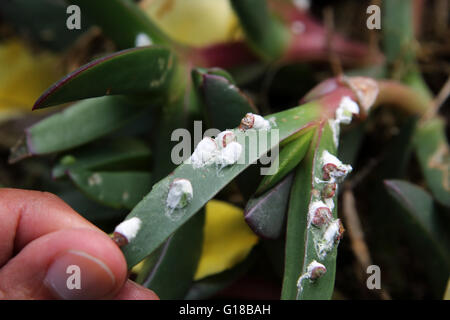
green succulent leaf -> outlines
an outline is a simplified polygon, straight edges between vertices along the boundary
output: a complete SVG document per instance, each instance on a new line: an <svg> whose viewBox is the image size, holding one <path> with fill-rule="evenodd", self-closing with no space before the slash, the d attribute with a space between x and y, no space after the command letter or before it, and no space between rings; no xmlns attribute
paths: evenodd
<svg viewBox="0 0 450 320"><path fill-rule="evenodd" d="M285 256L285 267L282 294L282 299L292 300L297 299L303 300L330 299L333 292L336 266L337 245L333 245L328 253L324 257L318 253L318 245L324 239L323 229L328 227L317 228L311 224L308 213L312 203L320 198L320 194L323 187L322 155L325 150L332 154L336 154L336 149L333 139L333 134L329 125L323 123L317 129L305 158L297 170L291 192L288 211ZM297 285L301 277L307 273L308 267L314 260L324 265L326 269L325 274L313 281L307 277L302 280L299 288ZM330 198L334 204L332 211L333 220L337 218L336 197Z"/></svg>
<svg viewBox="0 0 450 320"><path fill-rule="evenodd" d="M79 169L69 170L68 174L70 178L80 190L90 198L104 205L117 209L121 208L132 209L151 189L151 174L147 172L130 171L126 172L88 171Z"/></svg>
<svg viewBox="0 0 450 320"><path fill-rule="evenodd" d="M150 19L132 0L108 0L107 3L104 1L78 0L70 0L71 3L79 6L82 13L87 15L91 21L101 27L104 33L112 39L119 47L124 49L137 46L136 45L138 35L146 35L152 44L168 44L170 40Z"/></svg>
<svg viewBox="0 0 450 320"><path fill-rule="evenodd" d="M144 265L144 273L139 277L143 285L155 291L161 299L183 299L188 291L193 281L201 254L203 239L203 230L205 219L205 214L203 209L200 213L194 216L181 227L165 242L159 252L159 257L154 261L149 263L148 268Z"/></svg>
<svg viewBox="0 0 450 320"><path fill-rule="evenodd" d="M200 69L193 70L192 76L197 87L198 92L203 104L206 119L207 119L209 126L221 130L232 128L248 113L255 112L256 110L249 98L242 93L233 83L230 76L226 76L223 73L216 70L205 72Z"/></svg>
<svg viewBox="0 0 450 320"><path fill-rule="evenodd" d="M105 171L118 170L129 168L144 168L149 166L151 153L147 145L139 140L131 139L120 139L118 140L98 143L81 148L69 154L62 156L52 170L52 176L54 179L64 177L69 170L101 170Z"/></svg>
<svg viewBox="0 0 450 320"><path fill-rule="evenodd" d="M253 50L263 58L268 60L272 60L280 57L287 47L289 38L289 32L282 23L270 13L266 0L231 0L232 6L238 17L246 35L248 41Z"/></svg>
<svg viewBox="0 0 450 320"><path fill-rule="evenodd" d="M437 201L450 208L450 157L448 143L445 134L445 124L443 120L439 118L435 118L419 125L414 137L414 148L428 186Z"/></svg>
<svg viewBox="0 0 450 320"><path fill-rule="evenodd" d="M293 175L289 175L275 186L260 196L252 197L248 202L245 209L245 219L247 223L254 232L260 236L267 239L277 239L282 233L285 220L291 187L292 185Z"/></svg>
<svg viewBox="0 0 450 320"><path fill-rule="evenodd" d="M301 161L304 157L309 147L314 131L308 128L305 133L283 147L280 152L277 159L273 162L272 167L269 171L273 170L274 174L269 175L265 175L257 190L256 194L260 194L266 191L271 188L283 178L297 166Z"/></svg>
<svg viewBox="0 0 450 320"><path fill-rule="evenodd" d="M400 0L396 1L387 1L383 3L383 31L384 49L388 62L393 63L396 61L405 61L409 63L413 62L415 57L414 51L412 49L414 38L412 23L412 2L408 0Z"/></svg>
<svg viewBox="0 0 450 320"><path fill-rule="evenodd" d="M89 99L75 104L60 112L52 115L38 122L25 130L25 138L21 141L11 150L10 161L15 162L27 157L34 155L39 155L62 151L77 147L104 136L125 125L130 121L137 118L143 110L142 106L136 104L124 97L119 96L117 97L105 97ZM101 119L101 121L93 121L93 119Z"/></svg>
<svg viewBox="0 0 450 320"><path fill-rule="evenodd" d="M123 50L95 60L79 68L54 84L36 101L33 109L38 109L82 99L108 95L133 94L145 94L156 101L164 97L170 86L176 63L174 54L167 48L155 46Z"/></svg>
<svg viewBox="0 0 450 320"><path fill-rule="evenodd" d="M443 220L439 213L435 208L433 198L426 191L419 187L406 181L398 180L385 180L384 183L390 195L400 204L407 214L410 221L414 223L426 236L431 245L437 249L447 263L450 271L450 240L447 234Z"/></svg>
<svg viewBox="0 0 450 320"><path fill-rule="evenodd" d="M136 264L155 250L176 230L182 225L240 173L279 143L271 139L255 152L255 145L249 150L249 136L253 135L257 139L256 145L259 145L260 132L252 129L245 132L235 129L235 134L239 143L242 143L242 153L240 159L245 159L245 163L238 163L219 170L214 164L200 168L195 168L189 163L182 164L169 176L154 185L151 192L133 209L128 218L137 217L141 219L142 223L140 230L137 235L130 243L123 247L123 251L130 267ZM277 125L279 141L283 140L292 135L319 118L321 108L315 101L307 104L275 114L269 118ZM167 207L166 202L171 183L177 178L186 179L192 184L193 198L186 206L180 209L171 210ZM268 135L263 135L264 139L270 138L272 134L270 130Z"/></svg>

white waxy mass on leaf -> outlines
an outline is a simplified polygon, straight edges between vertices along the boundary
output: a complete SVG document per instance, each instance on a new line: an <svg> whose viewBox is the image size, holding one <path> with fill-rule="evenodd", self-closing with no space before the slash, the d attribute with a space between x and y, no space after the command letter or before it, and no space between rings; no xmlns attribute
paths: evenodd
<svg viewBox="0 0 450 320"><path fill-rule="evenodd" d="M166 202L167 206L172 209L176 209L185 207L193 198L193 190L192 185L189 180L185 179L175 179L171 184L169 190Z"/></svg>
<svg viewBox="0 0 450 320"><path fill-rule="evenodd" d="M306 272L303 274L301 276L298 280L297 284L297 288L301 291L303 287L302 282L307 279L314 280L315 280L321 276L326 273L327 270L325 266L315 260L313 260L307 267Z"/></svg>
<svg viewBox="0 0 450 320"><path fill-rule="evenodd" d="M359 114L359 108L358 104L349 97L348 96L344 96L341 100L338 108L336 111L336 119L339 123L348 124L352 121L352 118L353 114Z"/></svg>
<svg viewBox="0 0 450 320"><path fill-rule="evenodd" d="M144 33L140 33L136 36L135 43L135 47L139 47L148 46L152 44L152 41L148 35Z"/></svg>
<svg viewBox="0 0 450 320"><path fill-rule="evenodd" d="M333 134L333 139L336 146L338 146L340 129L340 124L349 124L352 120L353 114L359 114L360 110L358 104L349 97L347 96L343 96L338 107L335 113L335 119L330 119L329 124L332 130Z"/></svg>
<svg viewBox="0 0 450 320"><path fill-rule="evenodd" d="M200 141L190 158L190 160L194 168L199 168L209 164L213 163L216 156L218 147L216 141L210 137L206 137Z"/></svg>
<svg viewBox="0 0 450 320"><path fill-rule="evenodd" d="M321 162L323 167L330 168L334 168L328 170L327 173L329 176L331 182L339 182L343 181L348 174L352 171L352 166L343 164L339 159L330 153L325 149L322 154Z"/></svg>
<svg viewBox="0 0 450 320"><path fill-rule="evenodd" d="M238 142L232 141L232 142L228 144L225 148L222 149L216 159L216 164L221 166L222 167L235 164L237 162L241 155L242 151L242 147Z"/></svg>
<svg viewBox="0 0 450 320"><path fill-rule="evenodd" d="M115 227L114 233L118 233L124 237L125 237L128 242L129 242L134 238L135 238L140 228L142 223L140 219L136 217L133 217L129 219L124 221Z"/></svg>
<svg viewBox="0 0 450 320"><path fill-rule="evenodd" d="M331 251L335 245L336 242L339 237L340 231L340 219L336 219L330 223L326 229L323 235L323 238L319 241L317 245L318 249L318 253L319 257L324 258L327 254L327 253Z"/></svg>
<svg viewBox="0 0 450 320"><path fill-rule="evenodd" d="M217 138L213 139L209 137L205 137L197 146L190 158L188 163L191 163L194 168L201 168L207 165L214 164L221 168L235 164L241 156L242 150L242 145L235 141L236 137L233 131L227 130L218 134Z"/></svg>
<svg viewBox="0 0 450 320"><path fill-rule="evenodd" d="M233 131L229 130L225 130L218 134L215 140L219 148L224 148L230 143L236 140L236 137Z"/></svg>
<svg viewBox="0 0 450 320"><path fill-rule="evenodd" d="M256 114L251 113L247 113L245 117L241 120L240 129L245 130L253 129L258 130L269 130L271 127L271 121L265 119L261 116Z"/></svg>

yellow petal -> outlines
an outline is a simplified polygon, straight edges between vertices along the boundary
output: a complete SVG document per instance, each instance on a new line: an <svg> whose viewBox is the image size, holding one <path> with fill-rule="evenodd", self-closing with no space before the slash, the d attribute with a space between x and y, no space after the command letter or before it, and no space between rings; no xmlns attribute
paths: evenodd
<svg viewBox="0 0 450 320"><path fill-rule="evenodd" d="M0 45L0 67L2 71L0 74L0 121L17 115L27 111L31 111L32 106L36 99L54 82L61 76L57 66L60 60L50 53L42 53L38 55L33 55L21 41L16 39L12 39Z"/></svg>
<svg viewBox="0 0 450 320"><path fill-rule="evenodd" d="M195 280L203 278L207 276L221 272L230 268L242 261L249 253L253 246L257 243L259 239L252 231L245 222L242 209L222 201L212 200L206 204L206 218L204 230L204 239L201 258L195 276Z"/></svg>
<svg viewBox="0 0 450 320"><path fill-rule="evenodd" d="M234 13L228 0L148 0L144 1L143 8L161 29L174 39L182 43L194 46L204 46L220 42L224 42L230 40L235 37L239 27L238 21Z"/></svg>
<svg viewBox="0 0 450 320"><path fill-rule="evenodd" d="M446 290L444 294L443 300L450 300L450 277L449 280L448 279Z"/></svg>

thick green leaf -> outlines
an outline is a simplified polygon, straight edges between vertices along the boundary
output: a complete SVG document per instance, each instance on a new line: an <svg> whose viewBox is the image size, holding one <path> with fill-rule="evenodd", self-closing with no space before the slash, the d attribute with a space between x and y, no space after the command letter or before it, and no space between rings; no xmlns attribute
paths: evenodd
<svg viewBox="0 0 450 320"><path fill-rule="evenodd" d="M383 27L383 33L384 51L388 62L393 63L398 60L399 61L411 63L416 55L412 49L414 39L412 19L412 5L413 1L407 0L398 0L396 1L387 1L383 2L383 15L382 19Z"/></svg>
<svg viewBox="0 0 450 320"><path fill-rule="evenodd" d="M254 141L258 146L260 137L267 138L261 131L250 130L243 132L235 129L235 134L243 149L240 159L245 159L245 163L228 166L219 171L214 164L196 169L190 164L186 163L181 165L169 176L154 185L152 190L133 210L127 218L138 217L142 220L142 225L136 237L127 245L123 247L123 251L130 267L136 264L156 249L174 232L240 173L274 147L278 142L267 142L265 147L260 147L258 151L254 145L249 151L249 136L259 140ZM315 101L301 106L275 114L269 117L277 126L280 142L318 119L321 107ZM173 217L166 206L166 200L171 182L178 177L189 180L193 189L193 199L187 206L181 209L177 209Z"/></svg>
<svg viewBox="0 0 450 320"><path fill-rule="evenodd" d="M251 198L248 202L245 209L245 220L252 230L261 237L269 239L275 239L279 237L282 232L285 220L289 198L293 177L293 175L289 175L267 192L257 197Z"/></svg>
<svg viewBox="0 0 450 320"><path fill-rule="evenodd" d="M87 143L103 136L123 126L134 119L138 117L143 110L142 106L133 104L131 101L124 97L119 96L117 97L105 97L90 99L76 104L58 113L54 114L35 124L25 130L25 139L18 144L11 152L10 161L14 162L29 156L45 154L67 150Z"/></svg>
<svg viewBox="0 0 450 320"><path fill-rule="evenodd" d="M89 197L98 202L113 208L123 208L132 209L151 189L151 175L147 172L132 172L134 171L124 172L88 171L80 169L75 170L69 170L68 174L71 179L77 186L83 192Z"/></svg>
<svg viewBox="0 0 450 320"><path fill-rule="evenodd" d="M397 180L384 180L385 186L390 195L400 207L394 211L401 220L396 225L408 238L409 244L414 254L413 258L422 262L424 266L424 277L428 280L428 284L433 293L436 298L441 298L444 291L446 283L450 274L450 239L448 233L448 228L450 221L448 215L439 211L439 207L435 205L431 196L426 191L419 187L405 181Z"/></svg>
<svg viewBox="0 0 450 320"><path fill-rule="evenodd" d="M251 113L256 112L256 108L253 104L251 100L236 87L232 78L226 71L218 68L213 68L207 69L199 68L192 71L192 78L196 89L196 93L199 98L205 120L209 128L215 128L220 130L224 130L235 127L247 113ZM251 167L237 177L236 182L243 196L247 199L254 193L259 181L259 168L255 167Z"/></svg>
<svg viewBox="0 0 450 320"><path fill-rule="evenodd" d="M52 176L54 179L64 177L69 170L101 170L106 171L126 169L126 168L136 170L136 168L148 168L150 164L150 157L151 153L149 148L142 141L131 139L120 139L118 140L98 143L85 147L63 156L52 169Z"/></svg>
<svg viewBox="0 0 450 320"><path fill-rule="evenodd" d="M280 21L273 17L269 11L266 0L231 0L231 3L238 17L243 28L250 46L262 57L269 60L279 58L286 48L289 40L289 32Z"/></svg>
<svg viewBox="0 0 450 320"><path fill-rule="evenodd" d="M191 286L198 264L201 254L203 239L203 231L205 216L204 211L193 217L186 223L172 236L168 239L161 249L159 256L152 267L150 272L146 276L142 284L147 287L155 291L161 299L183 299Z"/></svg>
<svg viewBox="0 0 450 320"><path fill-rule="evenodd" d="M175 57L170 50L163 47L152 46L147 47L124 50L93 61L79 68L54 84L36 101L33 109L37 109L82 99L107 95L130 94L146 94L157 101L165 95L169 88L176 64Z"/></svg>
<svg viewBox="0 0 450 320"><path fill-rule="evenodd" d="M384 183L390 195L404 208L410 219L425 234L431 243L440 253L445 260L447 260L449 271L450 269L450 244L447 226L439 215L438 211L435 211L433 199L425 190L406 181L398 180L385 180Z"/></svg>
<svg viewBox="0 0 450 320"><path fill-rule="evenodd" d="M221 130L225 130L229 128L234 128L247 113L255 112L256 110L251 101L227 78L215 72L211 71L207 73L197 69L193 73L193 78L197 86L198 91L202 100L206 119L210 127Z"/></svg>
<svg viewBox="0 0 450 320"><path fill-rule="evenodd" d="M419 162L428 185L437 201L450 208L450 157L448 143L445 134L445 123L441 118L435 118L419 125L415 134L414 141L414 146Z"/></svg>
<svg viewBox="0 0 450 320"><path fill-rule="evenodd" d="M136 39L139 34L145 34L153 44L165 44L170 42L169 38L154 24L146 14L139 9L139 7L130 0L113 0L103 1L81 0L70 0L70 2L79 6L83 15L85 12L92 22L100 26L105 34L111 38L121 48L129 48L137 46Z"/></svg>
<svg viewBox="0 0 450 320"><path fill-rule="evenodd" d="M273 174L264 176L263 180L260 184L256 193L260 194L266 191L271 188L283 178L297 166L304 157L309 147L314 131L309 128L305 133L293 141L284 146L281 150L278 156L278 160L275 160L271 167L269 171L273 170L275 172ZM278 165L278 168L275 167Z"/></svg>
<svg viewBox="0 0 450 320"><path fill-rule="evenodd" d="M320 199L320 191L323 187L321 182L323 174L322 169L323 164L321 158L325 150L332 154L336 154L336 147L334 143L332 131L328 124L322 124L316 131L307 154L297 171L291 192L288 213L285 258L285 268L282 293L282 299L299 299L303 300L316 299L330 299L333 292L336 267L337 245L324 257L320 257L317 251L317 243L323 235L310 223L308 215L310 204ZM314 260L326 266L326 274L314 281L305 278L301 283L302 289L297 288L297 283L300 277L306 273L308 266ZM336 195L332 199L334 206L332 211L333 219L337 218L337 207Z"/></svg>

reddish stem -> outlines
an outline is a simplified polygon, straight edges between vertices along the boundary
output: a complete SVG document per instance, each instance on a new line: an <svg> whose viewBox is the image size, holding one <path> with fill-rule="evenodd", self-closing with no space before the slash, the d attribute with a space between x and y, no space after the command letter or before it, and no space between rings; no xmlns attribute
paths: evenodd
<svg viewBox="0 0 450 320"><path fill-rule="evenodd" d="M372 52L367 45L350 40L339 34L328 30L318 21L314 18L306 11L299 10L289 2L275 1L270 1L272 9L277 12L285 21L288 26L290 26L292 36L290 44L283 60L292 61L321 61L328 60L330 56L330 52L334 52L343 64L357 64L361 65L370 64L381 64L384 60L383 55L379 52Z"/></svg>

